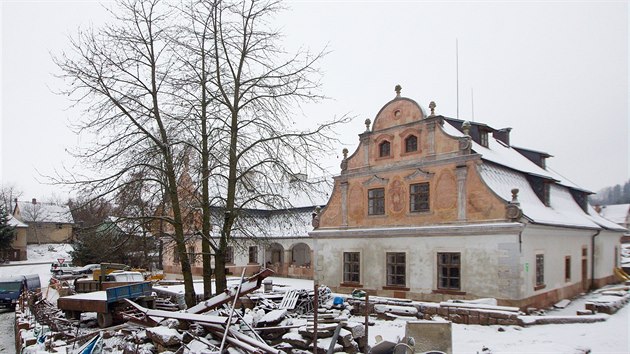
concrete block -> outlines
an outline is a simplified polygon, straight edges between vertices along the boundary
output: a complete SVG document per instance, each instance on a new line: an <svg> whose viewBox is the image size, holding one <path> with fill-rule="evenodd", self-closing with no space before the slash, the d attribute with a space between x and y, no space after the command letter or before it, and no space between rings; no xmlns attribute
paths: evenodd
<svg viewBox="0 0 630 354"><path fill-rule="evenodd" d="M415 353L420 353L433 350L441 351L450 354L452 354L452 331L451 322L441 321L428 321L421 320L417 321L408 321L406 325L405 336L414 338L415 342Z"/></svg>

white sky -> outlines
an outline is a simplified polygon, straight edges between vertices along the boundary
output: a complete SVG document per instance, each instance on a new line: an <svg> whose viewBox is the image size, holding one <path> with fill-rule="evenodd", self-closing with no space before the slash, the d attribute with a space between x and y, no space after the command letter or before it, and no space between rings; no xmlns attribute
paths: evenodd
<svg viewBox="0 0 630 354"><path fill-rule="evenodd" d="M337 150L348 147L351 152L355 149L366 118L372 119L383 105L394 97L394 85L402 84L402 95L413 99L426 108L431 100L437 102L437 114L454 117L457 113L455 41L459 41L459 118L473 120L471 98L474 94L474 120L497 128L512 127L511 141L513 145L547 152L553 155L548 166L580 186L594 191L629 180L628 1L537 1L461 1L451 2L403 1L290 1L290 8L278 19L289 50L302 46L315 50L327 45L331 52L323 61L323 93L333 99L316 106L304 107L305 119L325 119L349 113L358 117L339 132L343 143ZM96 1L1 1L1 59L0 179L2 184L15 184L25 192L23 198L44 198L54 193L65 196L67 192L58 187L40 184L46 180L39 176L73 164L64 150L80 143L67 127L67 120L82 113L64 109L70 102L50 91L62 84L51 75L56 71L49 52L58 52L68 45L67 35L75 33L77 26L103 22L108 15ZM339 174L339 156L332 156L332 174Z"/></svg>

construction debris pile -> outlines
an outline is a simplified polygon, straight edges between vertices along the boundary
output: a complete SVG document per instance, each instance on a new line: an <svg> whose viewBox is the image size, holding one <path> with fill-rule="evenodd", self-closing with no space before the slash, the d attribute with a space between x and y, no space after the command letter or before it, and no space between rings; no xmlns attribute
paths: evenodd
<svg viewBox="0 0 630 354"><path fill-rule="evenodd" d="M312 290L298 289L287 289L265 282L265 292L257 291L272 271L266 269L242 281L235 286L190 308L181 310L175 303L166 300L140 304L128 298L117 299L118 305L109 309L115 313L113 317L124 319L112 325L103 326L96 313L86 311L78 316L76 312L62 311L38 294L28 293L20 301L16 310L16 352L27 353L55 352L74 353L121 353L126 354L147 353L279 353L368 353L368 329L377 319L390 320L396 319L410 321L468 323L472 324L529 325L546 322L544 316L525 315L516 308L496 306L496 299L429 303L370 296L359 289L349 296L334 295L325 285ZM630 300L627 285L599 294L599 307L619 307ZM579 318L584 322L605 320L605 315L584 315L568 318L555 316L553 320L563 323L575 322ZM371 353L391 353L394 346L402 344L383 341L381 346L390 349Z"/></svg>

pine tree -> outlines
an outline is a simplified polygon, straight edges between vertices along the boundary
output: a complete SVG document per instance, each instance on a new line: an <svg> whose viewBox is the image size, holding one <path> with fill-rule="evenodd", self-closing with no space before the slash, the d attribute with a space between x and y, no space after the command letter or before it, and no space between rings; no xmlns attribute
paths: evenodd
<svg viewBox="0 0 630 354"><path fill-rule="evenodd" d="M14 238L15 234L15 227L10 225L9 224L9 215L7 211L2 207L0 207L0 251L9 249Z"/></svg>

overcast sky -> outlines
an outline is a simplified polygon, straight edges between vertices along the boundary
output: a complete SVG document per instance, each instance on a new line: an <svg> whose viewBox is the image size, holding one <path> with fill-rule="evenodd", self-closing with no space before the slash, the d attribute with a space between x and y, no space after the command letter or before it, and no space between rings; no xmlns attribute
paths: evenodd
<svg viewBox="0 0 630 354"><path fill-rule="evenodd" d="M383 105L394 97L394 85L403 86L402 95L415 100L427 110L429 101L436 101L438 114L453 117L485 123L495 128L512 127L511 141L513 145L547 152L554 156L547 161L550 168L582 187L593 191L629 180L629 120L628 1L489 1L426 2L422 1L290 1L288 10L276 21L286 37L286 49L305 47L317 50L327 45L331 52L321 63L324 70L323 91L332 100L302 108L306 119L313 117L324 119L348 113L358 118L340 130L339 154L344 146L354 152L366 118L372 119ZM52 194L67 197L68 190L44 184L45 178L40 177L63 167L78 168L64 150L82 143L67 127L68 121L82 112L65 109L70 102L52 92L62 83L52 76L56 69L49 54L67 48L67 36L76 32L77 26L99 25L109 17L97 1L1 1L1 109L0 180L3 185L14 184L25 192L23 199L44 199ZM459 44L459 111L457 101L456 39ZM332 155L332 174L339 174L339 156Z"/></svg>

